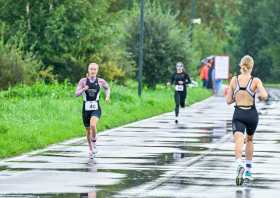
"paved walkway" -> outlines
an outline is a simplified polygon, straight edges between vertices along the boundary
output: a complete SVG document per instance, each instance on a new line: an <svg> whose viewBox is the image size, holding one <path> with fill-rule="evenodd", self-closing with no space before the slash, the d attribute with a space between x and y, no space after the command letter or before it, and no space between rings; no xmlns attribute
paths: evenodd
<svg viewBox="0 0 280 198"><path fill-rule="evenodd" d="M42 151L37 151L30 154L0 162L0 197L96 197L100 198L107 197L250 197L261 197L265 195L276 198L280 192L280 158L280 133L279 111L280 107L278 90L270 89L270 100L265 102L258 102L257 104L260 115L260 123L255 138L255 151L252 170L254 181L246 183L242 186L235 186L235 174L234 143L232 137L231 122L232 114L234 110L233 105L229 106L225 103L225 97L212 97L180 111L179 125L174 123L174 112L109 130L99 134L98 139L98 146L99 152L94 160L89 160L87 154L88 146L85 138L79 138L52 146Z"/></svg>

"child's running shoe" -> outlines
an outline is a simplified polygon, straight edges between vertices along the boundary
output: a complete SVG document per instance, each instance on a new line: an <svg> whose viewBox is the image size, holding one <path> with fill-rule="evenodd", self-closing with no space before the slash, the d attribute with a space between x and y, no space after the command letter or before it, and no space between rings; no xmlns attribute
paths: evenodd
<svg viewBox="0 0 280 198"><path fill-rule="evenodd" d="M243 166L239 165L236 172L237 173L236 182L237 185L242 185L244 181L243 176L243 174L245 170Z"/></svg>
<svg viewBox="0 0 280 198"><path fill-rule="evenodd" d="M245 179L250 180L252 181L253 179L253 177L252 177L250 172L248 171L246 171L245 174Z"/></svg>

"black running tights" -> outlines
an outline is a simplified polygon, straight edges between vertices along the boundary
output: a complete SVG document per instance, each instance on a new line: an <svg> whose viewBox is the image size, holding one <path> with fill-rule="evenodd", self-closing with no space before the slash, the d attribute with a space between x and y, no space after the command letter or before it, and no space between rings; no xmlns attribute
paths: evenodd
<svg viewBox="0 0 280 198"><path fill-rule="evenodd" d="M185 102L187 93L185 92L187 91L175 91L174 97L176 105L175 110L175 116L178 117L179 113L179 104L183 109L185 106Z"/></svg>

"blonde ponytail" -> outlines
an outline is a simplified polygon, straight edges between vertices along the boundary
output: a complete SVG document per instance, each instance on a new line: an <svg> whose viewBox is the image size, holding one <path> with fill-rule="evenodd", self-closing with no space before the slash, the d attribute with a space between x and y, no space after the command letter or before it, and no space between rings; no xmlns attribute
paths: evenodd
<svg viewBox="0 0 280 198"><path fill-rule="evenodd" d="M86 75L87 79L89 75L89 74L88 72Z"/></svg>
<svg viewBox="0 0 280 198"><path fill-rule="evenodd" d="M248 55L244 56L241 60L240 67L241 65L241 72L246 72L251 69L252 69L253 65L254 65L254 61L252 57Z"/></svg>
<svg viewBox="0 0 280 198"><path fill-rule="evenodd" d="M240 72L246 72L250 69L246 67L248 66L242 66L241 69L242 71Z"/></svg>

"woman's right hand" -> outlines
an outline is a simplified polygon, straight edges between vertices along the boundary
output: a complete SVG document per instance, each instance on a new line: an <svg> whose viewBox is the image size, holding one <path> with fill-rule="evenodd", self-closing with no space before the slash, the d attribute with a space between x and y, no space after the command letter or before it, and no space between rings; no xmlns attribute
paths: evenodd
<svg viewBox="0 0 280 198"><path fill-rule="evenodd" d="M259 94L258 98L260 102L261 101L263 100L263 99L260 93Z"/></svg>
<svg viewBox="0 0 280 198"><path fill-rule="evenodd" d="M85 91L89 89L89 86L87 85L82 89Z"/></svg>
<svg viewBox="0 0 280 198"><path fill-rule="evenodd" d="M170 86L172 84L169 82L168 81L167 86Z"/></svg>

